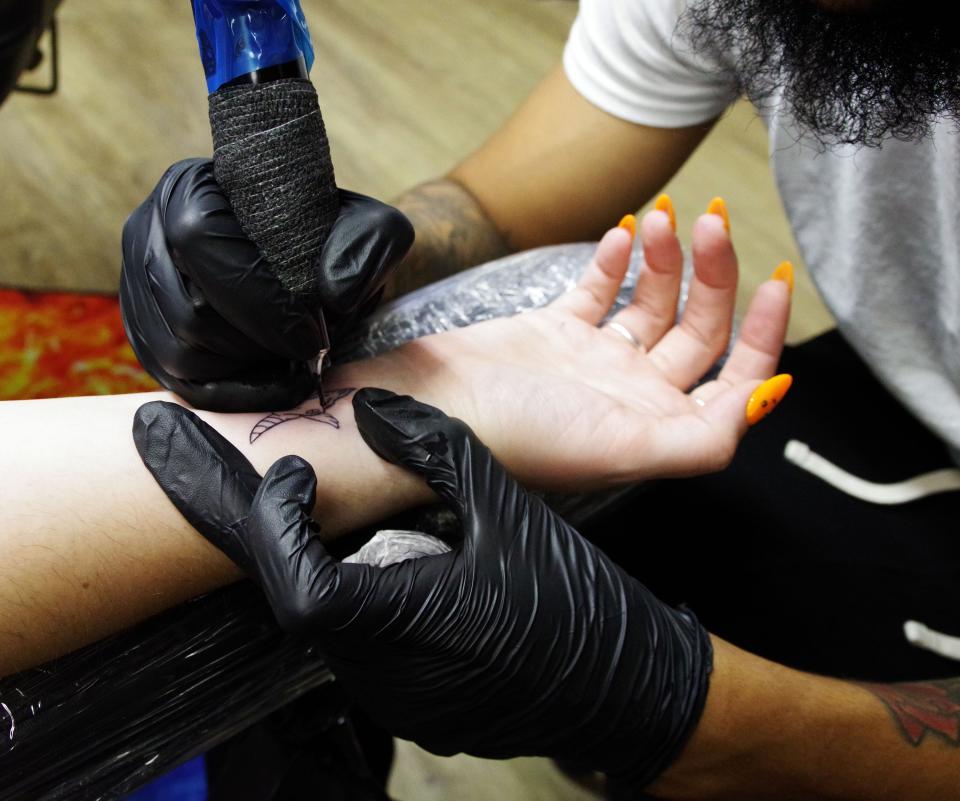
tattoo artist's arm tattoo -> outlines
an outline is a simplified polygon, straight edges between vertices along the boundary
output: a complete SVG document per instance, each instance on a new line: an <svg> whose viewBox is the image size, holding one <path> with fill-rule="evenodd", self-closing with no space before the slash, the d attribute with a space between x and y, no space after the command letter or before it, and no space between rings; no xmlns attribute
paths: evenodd
<svg viewBox="0 0 960 801"><path fill-rule="evenodd" d="M403 194L395 201L395 205L409 217L416 231L416 240L412 249L396 273L388 290L389 296L397 296L458 272L463 269L501 257L511 252L505 238L467 189L454 180L440 179L416 187Z"/></svg>
<svg viewBox="0 0 960 801"><path fill-rule="evenodd" d="M322 406L285 412L272 412L257 422L250 432L250 444L254 444L263 435L280 425L295 420L306 420L327 425L335 429L340 429L339 419L328 412L336 403L354 393L356 388L342 388L324 391Z"/></svg>
<svg viewBox="0 0 960 801"><path fill-rule="evenodd" d="M860 683L862 687L877 696L886 706L906 741L916 747L921 744L928 733L955 747L960 747L960 678L952 679L910 683L886 684Z"/></svg>

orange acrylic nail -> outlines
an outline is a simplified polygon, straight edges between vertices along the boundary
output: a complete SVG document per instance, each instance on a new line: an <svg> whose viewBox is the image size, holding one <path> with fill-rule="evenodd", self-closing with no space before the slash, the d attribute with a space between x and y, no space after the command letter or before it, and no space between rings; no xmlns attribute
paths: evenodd
<svg viewBox="0 0 960 801"><path fill-rule="evenodd" d="M729 214L725 203L722 197L715 197L710 202L707 209L707 213L719 216L723 219L725 230L729 236L730 231Z"/></svg>
<svg viewBox="0 0 960 801"><path fill-rule="evenodd" d="M769 379L759 386L750 397L746 407L746 418L749 425L753 426L773 411L786 395L793 382L792 376L788 374L781 374Z"/></svg>
<svg viewBox="0 0 960 801"><path fill-rule="evenodd" d="M778 280L783 281L788 285L791 295L794 289L794 269L791 261L782 261L774 271L771 276L772 280Z"/></svg>
<svg viewBox="0 0 960 801"><path fill-rule="evenodd" d="M656 210L664 212L668 215L672 229L676 233L676 216L674 207L671 198L666 194L662 194L656 199L655 206Z"/></svg>
<svg viewBox="0 0 960 801"><path fill-rule="evenodd" d="M626 214L621 220L618 226L628 231L633 239L636 235L636 217L632 214Z"/></svg>

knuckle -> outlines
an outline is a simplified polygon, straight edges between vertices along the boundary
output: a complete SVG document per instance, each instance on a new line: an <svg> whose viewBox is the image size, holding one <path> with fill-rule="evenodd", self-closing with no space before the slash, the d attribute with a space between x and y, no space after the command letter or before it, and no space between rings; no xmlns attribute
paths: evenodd
<svg viewBox="0 0 960 801"><path fill-rule="evenodd" d="M735 455L737 449L738 443L737 437L732 434L728 434L721 439L715 454L713 467L714 471L725 470L731 463Z"/></svg>
<svg viewBox="0 0 960 801"><path fill-rule="evenodd" d="M587 283L576 287L573 291L576 295L578 302L583 304L586 308L596 307L602 309L605 305L601 294L597 286L592 283Z"/></svg>
<svg viewBox="0 0 960 801"><path fill-rule="evenodd" d="M211 194L211 188L216 188L211 161L195 159L180 162L169 172L164 194L166 199L163 205L163 225L164 233L171 249L189 252L208 231L207 213L211 207L219 208L221 196L219 189Z"/></svg>
<svg viewBox="0 0 960 801"><path fill-rule="evenodd" d="M443 434L453 443L464 440L472 436L473 433L469 426L461 419L446 416L437 424L438 431Z"/></svg>
<svg viewBox="0 0 960 801"><path fill-rule="evenodd" d="M383 215L383 221L384 227L391 231L396 248L405 252L412 246L415 238L415 230L412 223L406 215L399 210L391 206L386 206Z"/></svg>
<svg viewBox="0 0 960 801"><path fill-rule="evenodd" d="M415 237L414 229L408 218L401 211L387 204L376 202L369 204L364 213L364 221L365 229L373 233L382 249L384 261L390 262L402 259L412 245Z"/></svg>
<svg viewBox="0 0 960 801"><path fill-rule="evenodd" d="M274 600L272 605L278 624L284 631L294 634L304 634L311 628L316 610L316 606L313 600L297 589L284 593Z"/></svg>
<svg viewBox="0 0 960 801"><path fill-rule="evenodd" d="M681 323L682 327L687 331L688 335L702 347L706 353L715 359L722 355L726 348L730 333L730 324L717 324L695 315L684 319Z"/></svg>
<svg viewBox="0 0 960 801"><path fill-rule="evenodd" d="M176 253L188 253L195 248L197 242L204 236L206 222L203 214L189 199L168 206L164 219L164 231L169 247Z"/></svg>
<svg viewBox="0 0 960 801"><path fill-rule="evenodd" d="M647 297L642 297L633 301L633 305L643 314L648 317L651 323L651 327L662 335L674 325L675 321L675 304L671 307L666 307Z"/></svg>
<svg viewBox="0 0 960 801"><path fill-rule="evenodd" d="M292 473L299 473L305 471L313 472L312 466L302 457L298 455L291 454L283 457L275 463L285 471Z"/></svg>

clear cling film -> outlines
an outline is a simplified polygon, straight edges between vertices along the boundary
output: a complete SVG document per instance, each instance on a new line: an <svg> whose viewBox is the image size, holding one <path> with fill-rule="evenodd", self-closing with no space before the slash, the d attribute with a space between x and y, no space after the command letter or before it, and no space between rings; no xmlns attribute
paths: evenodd
<svg viewBox="0 0 960 801"><path fill-rule="evenodd" d="M306 20L298 0L192 0L197 38L209 93L213 93L222 86L244 76L248 76L281 65L300 62L308 74L314 60L314 53Z"/></svg>

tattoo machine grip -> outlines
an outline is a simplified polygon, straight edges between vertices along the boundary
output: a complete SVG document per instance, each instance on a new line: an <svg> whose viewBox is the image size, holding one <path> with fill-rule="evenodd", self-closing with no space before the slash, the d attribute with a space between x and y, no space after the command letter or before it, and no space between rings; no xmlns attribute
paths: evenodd
<svg viewBox="0 0 960 801"><path fill-rule="evenodd" d="M329 145L315 90L308 78L286 77L272 81L223 85L209 96L209 112L214 145L214 166L216 179L227 196L246 234L258 247L283 286L317 309L320 302L317 266L320 254L338 213L339 203Z"/></svg>

